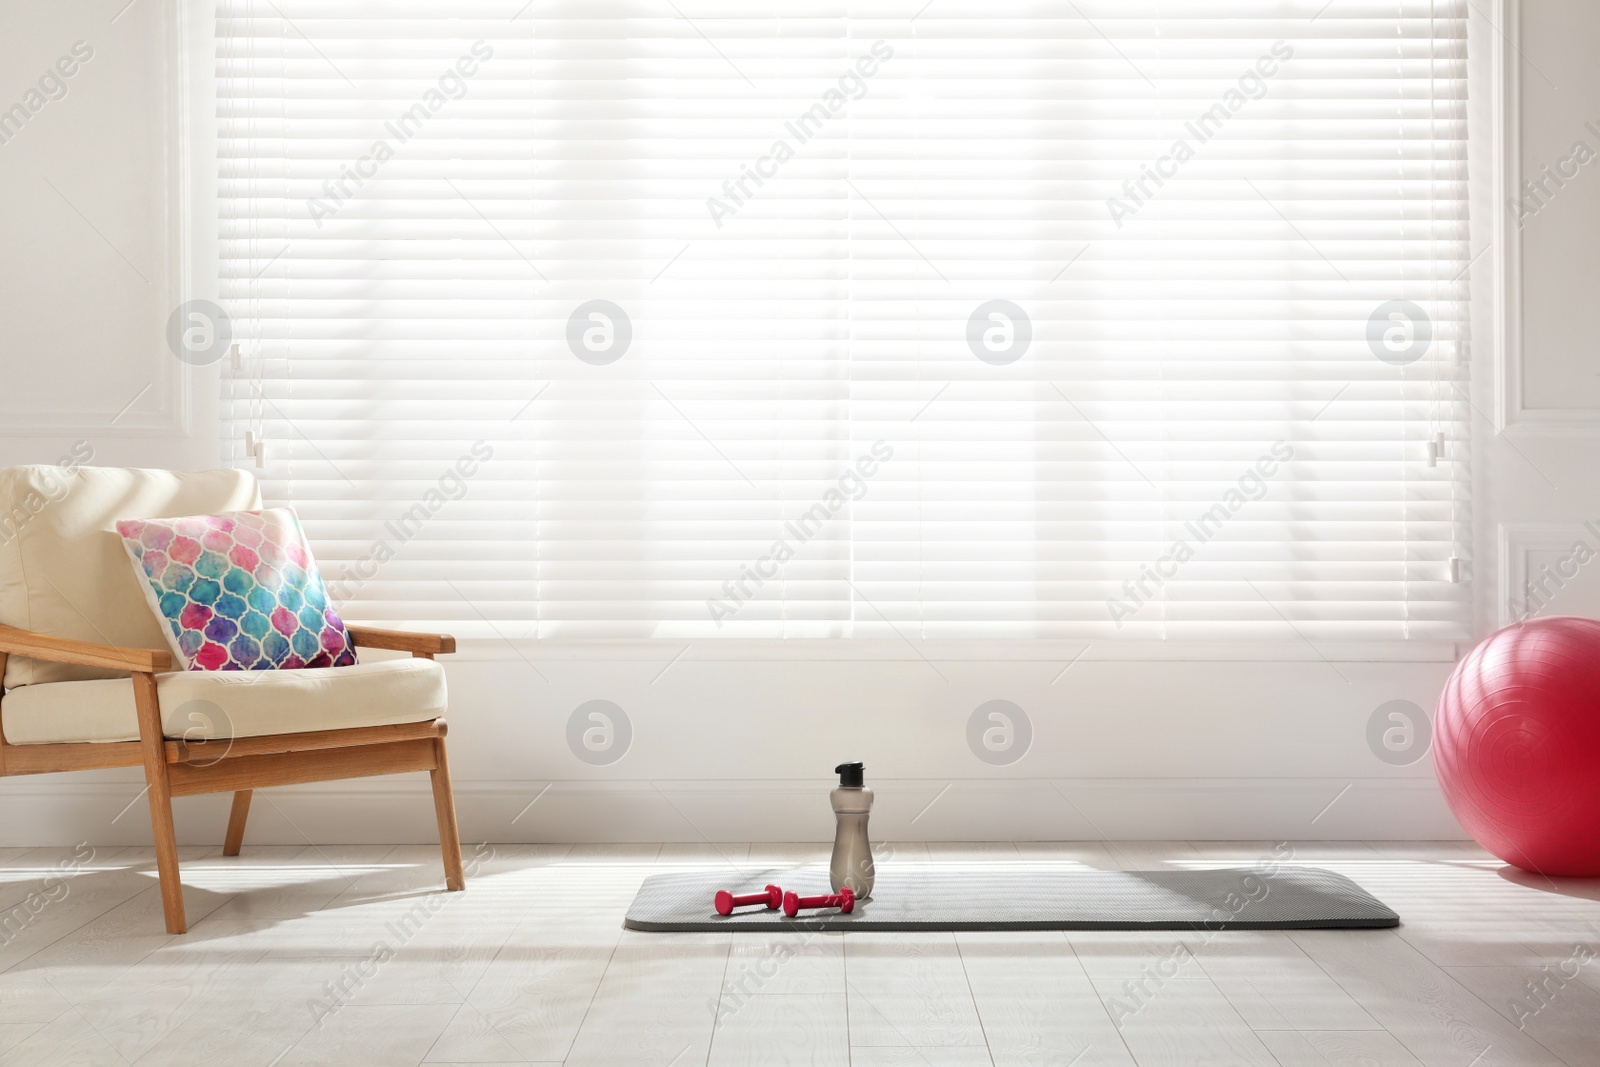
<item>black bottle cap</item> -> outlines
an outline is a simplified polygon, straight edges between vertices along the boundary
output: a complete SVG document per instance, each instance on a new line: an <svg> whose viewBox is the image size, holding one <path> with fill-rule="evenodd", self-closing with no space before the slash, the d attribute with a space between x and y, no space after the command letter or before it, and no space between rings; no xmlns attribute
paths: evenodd
<svg viewBox="0 0 1600 1067"><path fill-rule="evenodd" d="M838 765L835 769L835 773L840 774L840 787L862 787L864 783L864 764L860 762L848 762Z"/></svg>

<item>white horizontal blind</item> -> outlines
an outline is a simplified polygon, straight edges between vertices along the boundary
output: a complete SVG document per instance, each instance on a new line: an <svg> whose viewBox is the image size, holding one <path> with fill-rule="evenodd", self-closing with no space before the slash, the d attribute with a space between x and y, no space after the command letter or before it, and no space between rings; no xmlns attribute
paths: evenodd
<svg viewBox="0 0 1600 1067"><path fill-rule="evenodd" d="M231 454L261 439L267 496L296 504L347 615L514 636L1329 639L1452 638L1465 632L1458 568L1466 508L1465 306L1468 245L1464 0L1023 3L1006 0L865 3L220 0L218 22L222 288L243 349L225 384Z"/></svg>

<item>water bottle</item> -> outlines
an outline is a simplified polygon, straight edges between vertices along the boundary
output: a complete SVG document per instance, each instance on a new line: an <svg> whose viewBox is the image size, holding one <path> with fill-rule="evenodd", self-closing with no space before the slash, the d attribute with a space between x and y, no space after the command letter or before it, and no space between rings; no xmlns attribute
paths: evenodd
<svg viewBox="0 0 1600 1067"><path fill-rule="evenodd" d="M864 785L864 765L860 762L847 762L834 768L840 777L839 785L829 796L837 819L836 836L830 863L830 882L836 894L848 885L857 898L865 899L872 893L875 875L874 864L867 828L869 815L873 800L873 791Z"/></svg>

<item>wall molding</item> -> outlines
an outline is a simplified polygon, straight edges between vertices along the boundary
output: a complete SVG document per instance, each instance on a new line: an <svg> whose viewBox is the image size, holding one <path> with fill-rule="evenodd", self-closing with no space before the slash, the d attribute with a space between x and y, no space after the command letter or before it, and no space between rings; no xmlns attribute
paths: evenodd
<svg viewBox="0 0 1600 1067"><path fill-rule="evenodd" d="M162 401L159 411L103 414L69 410L0 412L0 438L88 438L92 443L110 438L185 438L191 433L193 376L190 368L160 344L142 353L130 346L128 357L149 356L149 387ZM190 127L182 32L175 4L158 5L160 14L164 145L162 173L164 236L161 266L153 299L167 314L187 297L189 213L184 199L188 173L187 146Z"/></svg>
<svg viewBox="0 0 1600 1067"><path fill-rule="evenodd" d="M1501 433L1560 436L1600 435L1600 408L1572 409L1535 408L1527 406L1524 392L1525 352L1523 330L1523 262L1521 229L1510 202L1520 194L1523 179L1521 109L1523 63L1520 42L1522 0L1498 0L1490 17L1498 18L1498 43L1492 55L1492 82L1494 127L1492 153L1495 191L1494 234L1498 250L1494 275L1496 430Z"/></svg>
<svg viewBox="0 0 1600 1067"><path fill-rule="evenodd" d="M877 780L871 830L876 841L1095 840L1415 840L1464 839L1424 761L1398 776L1378 778L1075 779L1029 778ZM457 782L456 793L462 840L520 843L828 841L834 832L826 780L713 781L533 780ZM245 846L368 843L431 844L436 840L431 795L425 776L258 790ZM147 808L140 802L141 779L88 783L12 779L0 783L0 798L30 815L0 824L0 847L25 847L74 841L136 846L150 842ZM186 845L217 846L226 823L229 796L183 798L174 805L179 839Z"/></svg>
<svg viewBox="0 0 1600 1067"><path fill-rule="evenodd" d="M1501 523L1498 528L1498 561L1499 583L1496 601L1496 608L1500 627L1510 626L1524 617L1517 607L1526 601L1526 587L1530 576L1529 554L1536 551L1565 552L1579 541L1587 543L1594 549L1600 549L1596 533L1582 522L1563 523ZM1554 575L1555 579L1563 583L1577 576L1575 571L1572 575Z"/></svg>

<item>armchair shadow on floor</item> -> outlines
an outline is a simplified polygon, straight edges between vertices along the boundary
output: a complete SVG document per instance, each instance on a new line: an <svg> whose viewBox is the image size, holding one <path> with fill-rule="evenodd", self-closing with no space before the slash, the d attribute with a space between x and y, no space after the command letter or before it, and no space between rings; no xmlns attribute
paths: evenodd
<svg viewBox="0 0 1600 1067"><path fill-rule="evenodd" d="M464 890L464 876L446 750L445 673L433 657L456 650L452 636L348 626L355 647L409 652L411 656L338 667L250 671L176 671L114 528L118 519L170 517L260 508L259 489L247 471L222 470L192 473L83 467L72 470L41 466L0 470L0 674L6 686L0 701L0 777L142 765L144 770L166 926L173 935L187 931L172 812L173 797L231 791L234 795L223 854L240 854L253 789L424 770L430 773L447 889Z"/></svg>

